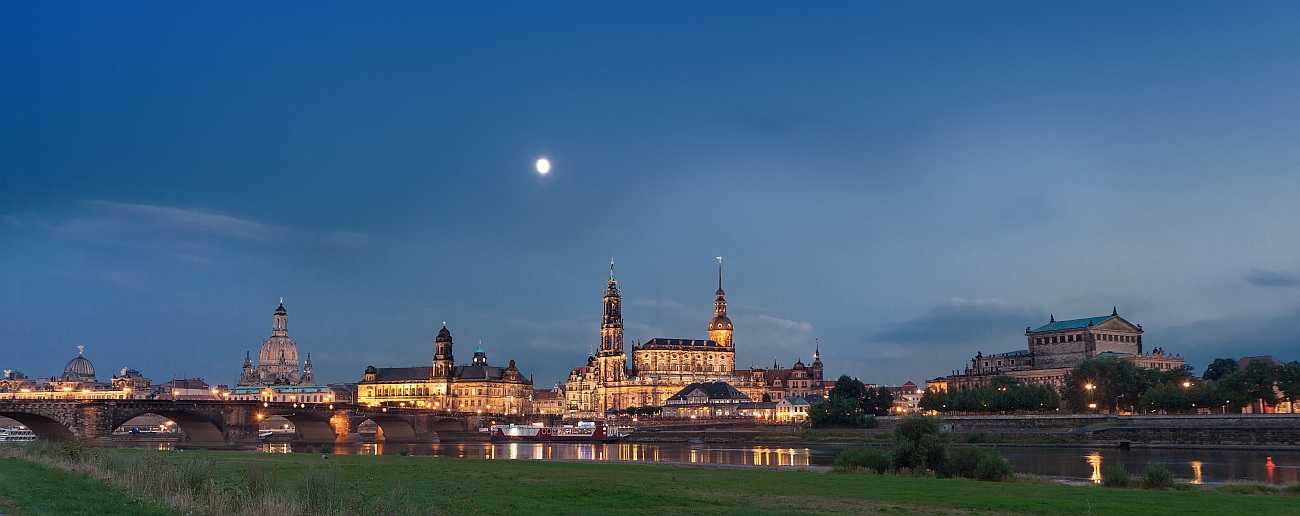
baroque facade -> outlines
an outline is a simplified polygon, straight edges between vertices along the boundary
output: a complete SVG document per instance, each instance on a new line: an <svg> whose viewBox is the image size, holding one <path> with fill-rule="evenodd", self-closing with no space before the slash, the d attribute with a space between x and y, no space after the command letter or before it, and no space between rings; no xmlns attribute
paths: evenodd
<svg viewBox="0 0 1300 516"><path fill-rule="evenodd" d="M1026 383L1061 387L1064 383L1064 377L1071 369L1090 358L1116 358L1133 362L1138 367L1167 370L1182 367L1185 363L1180 356L1166 353L1160 348L1144 354L1141 325L1124 320L1113 308L1112 315L1060 321L1051 317L1048 324L1035 328L1026 328L1027 349L990 355L978 353L964 371L955 373L947 378L947 388L956 389L973 388L988 384L996 376L1007 375Z"/></svg>
<svg viewBox="0 0 1300 516"><path fill-rule="evenodd" d="M662 406L687 385L722 381L756 401L768 395L769 399L780 399L792 392L804 393L821 392L822 368L818 352L812 369L798 362L795 369L786 370L754 368L736 371L734 325L727 315L727 303L722 285L721 268L714 303L714 316L707 325L707 340L654 338L646 342L633 345L630 363L624 347L620 289L611 261L610 274L604 291L600 349L588 359L587 364L573 369L565 382L564 393L569 415L581 417L597 417L609 411L646 406Z"/></svg>
<svg viewBox="0 0 1300 516"><path fill-rule="evenodd" d="M519 415L532 413L533 382L521 374L512 359L505 368L488 365L486 353L481 344L475 349L471 364L455 366L452 336L445 323L435 339L434 355L430 366L386 368L366 367L363 380L357 384L357 403L374 406L390 406L424 408L455 413L469 413Z"/></svg>

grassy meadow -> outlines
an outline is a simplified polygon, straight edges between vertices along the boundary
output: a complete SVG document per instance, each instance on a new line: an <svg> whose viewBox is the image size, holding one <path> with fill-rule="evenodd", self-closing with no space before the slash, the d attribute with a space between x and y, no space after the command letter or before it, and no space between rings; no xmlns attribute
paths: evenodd
<svg viewBox="0 0 1300 516"><path fill-rule="evenodd" d="M793 470L741 469L609 463L462 459L421 456L362 456L306 454L267 454L207 451L165 452L89 450L72 459L52 451L54 458L27 456L48 466L11 458L0 459L0 514L168 514L143 500L160 500L179 514L498 514L894 514L1171 514L1300 514L1300 497L1292 490L1182 487L1174 490L1115 489L1092 486L1068 486L1034 481L986 482L863 473L821 473ZM106 479L116 487L111 490L96 479Z"/></svg>

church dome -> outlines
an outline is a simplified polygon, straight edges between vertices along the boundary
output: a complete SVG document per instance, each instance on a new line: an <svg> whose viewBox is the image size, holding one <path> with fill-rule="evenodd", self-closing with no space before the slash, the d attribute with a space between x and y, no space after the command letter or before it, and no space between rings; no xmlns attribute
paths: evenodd
<svg viewBox="0 0 1300 516"><path fill-rule="evenodd" d="M68 379L74 379L72 377L79 379L84 379L93 381L95 378L95 371L93 365L90 361L79 354L79 356L71 360L66 366L64 372L64 377Z"/></svg>
<svg viewBox="0 0 1300 516"><path fill-rule="evenodd" d="M718 315L710 321L708 329L711 330L733 330L733 325L730 319L724 315Z"/></svg>
<svg viewBox="0 0 1300 516"><path fill-rule="evenodd" d="M437 335L435 342L452 342L452 337L450 333L445 324L444 325Z"/></svg>

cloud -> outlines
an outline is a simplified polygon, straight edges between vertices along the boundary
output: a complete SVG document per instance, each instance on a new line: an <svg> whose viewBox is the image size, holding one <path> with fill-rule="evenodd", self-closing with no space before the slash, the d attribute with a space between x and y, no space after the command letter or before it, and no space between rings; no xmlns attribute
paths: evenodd
<svg viewBox="0 0 1300 516"><path fill-rule="evenodd" d="M12 215L4 215L3 219L9 226L15 229L20 229L24 227L24 225L19 217Z"/></svg>
<svg viewBox="0 0 1300 516"><path fill-rule="evenodd" d="M1254 285L1272 287L1291 287L1300 286L1300 275L1283 273L1253 269L1247 276L1247 282Z"/></svg>
<svg viewBox="0 0 1300 516"><path fill-rule="evenodd" d="M157 228L173 228L192 232L209 233L237 238L260 239L270 235L271 229L259 223L225 215L215 214L197 210L151 205L118 203L107 201L90 201L91 205L111 213L121 215L123 219L145 224Z"/></svg>
<svg viewBox="0 0 1300 516"><path fill-rule="evenodd" d="M1245 356L1271 355L1284 361L1300 360L1300 316L1300 309L1278 316L1242 317L1205 320L1149 332L1144 338L1144 344L1150 347L1158 346L1182 356L1199 371L1215 358L1239 358Z"/></svg>
<svg viewBox="0 0 1300 516"><path fill-rule="evenodd" d="M931 308L920 316L893 324L880 331L868 335L857 345L822 347L830 374L843 371L866 372L862 380L880 383L902 383L905 379L919 380L931 378L964 368L968 359L978 352L993 353L1023 349L1026 345L1022 334L1024 327L1047 322L1048 315L1042 311L1024 306L1014 305L998 299L973 299L951 298L948 302Z"/></svg>
<svg viewBox="0 0 1300 516"><path fill-rule="evenodd" d="M324 234L321 238L322 242L327 244L348 247L355 247L364 245L369 242L370 238L367 234L349 231L334 231Z"/></svg>
<svg viewBox="0 0 1300 516"><path fill-rule="evenodd" d="M923 316L901 322L868 336L868 342L950 347L967 347L983 345L1001 345L1009 348L1023 345L1019 338L1022 328L1038 323L1045 323L1047 318L1041 311L1013 305L994 299L972 299L952 298L949 303L933 307Z"/></svg>

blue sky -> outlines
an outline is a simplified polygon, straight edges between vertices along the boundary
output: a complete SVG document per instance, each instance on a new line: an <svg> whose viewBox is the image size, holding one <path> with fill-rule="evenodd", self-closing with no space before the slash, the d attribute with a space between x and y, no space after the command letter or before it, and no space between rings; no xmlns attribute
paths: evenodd
<svg viewBox="0 0 1300 516"><path fill-rule="evenodd" d="M1199 369L1215 357L1269 354L1294 361L1300 336L1300 52L1300 5L1175 2L804 4L776 3L503 3L459 6L419 3L21 4L0 5L0 365L35 376L56 375L82 344L104 377L128 365L158 380L177 375L233 384L244 356L269 335L272 309L283 295L291 333L324 381L356 381L365 367L428 364L436 330L447 320L463 362L480 339L494 364L514 359L542 388L562 379L598 340L601 292L610 256L617 260L629 340L705 337L719 255L723 256L740 366L809 360L817 338L829 370L889 385L947 374L975 354L1023 349L1023 328L1057 319L1119 313L1147 329L1146 344L1180 353ZM553 161L553 173L540 178L531 167L543 155Z"/></svg>

